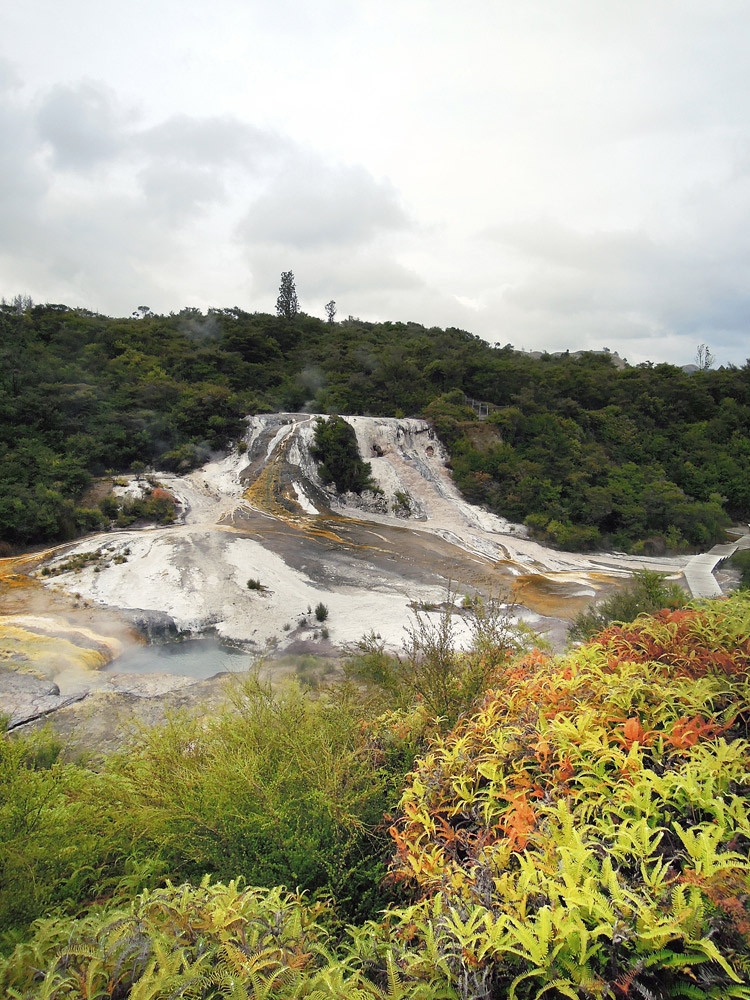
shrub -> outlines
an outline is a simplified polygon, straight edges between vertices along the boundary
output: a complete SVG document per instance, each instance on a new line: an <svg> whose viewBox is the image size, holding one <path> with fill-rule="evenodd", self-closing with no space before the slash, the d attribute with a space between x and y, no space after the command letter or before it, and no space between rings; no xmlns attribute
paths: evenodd
<svg viewBox="0 0 750 1000"><path fill-rule="evenodd" d="M311 699L292 684L275 694L255 680L235 683L233 712L192 719L180 716L140 736L99 774L58 762L58 747L46 737L0 738L0 923L7 928L60 907L79 914L87 900L99 899L81 919L58 914L37 921L25 940L8 934L0 961L0 993L15 997L83 997L252 996L425 1000L562 997L590 1000L679 997L746 1000L750 952L750 687L750 595L742 591L731 598L611 626L588 644L556 659L536 650L510 660L502 618L480 604L472 650L463 655L415 627L421 656L437 644L459 673L484 661L490 688L450 732L438 733L423 700L363 722L362 704L346 686ZM391 906L375 920L343 932L340 917L359 921L389 900L381 885L385 846L380 820L406 779L391 834L396 847L392 878L417 890L414 902ZM369 645L386 680L397 683L401 671L373 634ZM111 896L167 875L173 880L129 900ZM242 876L255 885L302 884L311 895L274 888L246 888ZM227 885L211 884L204 872L241 875ZM343 905L339 916L328 905L331 891Z"/></svg>
<svg viewBox="0 0 750 1000"><path fill-rule="evenodd" d="M677 584L666 582L663 574L647 570L634 572L632 583L599 603L590 605L575 617L569 631L569 638L575 640L587 640L615 621L633 621L640 613L653 614L664 608L674 609L683 606L689 600L688 596Z"/></svg>
<svg viewBox="0 0 750 1000"><path fill-rule="evenodd" d="M254 578L250 578L247 582L247 586L249 590L260 591L265 589L261 583L259 579Z"/></svg>
<svg viewBox="0 0 750 1000"><path fill-rule="evenodd" d="M316 605L315 611L315 615L316 619L320 622L324 622L328 617L329 612L327 606L321 602Z"/></svg>
<svg viewBox="0 0 750 1000"><path fill-rule="evenodd" d="M393 512L399 516L408 517L411 512L411 498L409 494L399 490L397 490L394 495L394 501L392 507Z"/></svg>
<svg viewBox="0 0 750 1000"><path fill-rule="evenodd" d="M162 454L159 460L159 465L170 471L182 473L186 472L198 466L205 457L194 444L186 443L172 450L166 452Z"/></svg>
<svg viewBox="0 0 750 1000"><path fill-rule="evenodd" d="M324 483L333 483L338 491L361 493L365 490L377 490L376 484L371 477L371 464L363 461L360 456L354 430L343 418L333 414L327 421L320 418L316 419L315 432L315 442L311 450L312 457L319 463L318 473Z"/></svg>
<svg viewBox="0 0 750 1000"><path fill-rule="evenodd" d="M317 982L330 937L330 912L324 904L313 904L302 895L278 889L245 888L240 881L211 885L207 877L199 885L172 885L141 893L130 905L110 907L82 920L40 922L29 945L21 945L0 968L0 984L14 996L37 996L41 979L45 996L64 996L76 1000L93 997L239 997L258 996L298 997L301 984L331 986L321 997L352 995L363 978L342 968L326 970L330 980Z"/></svg>
<svg viewBox="0 0 750 1000"><path fill-rule="evenodd" d="M429 616L424 608L413 607L413 621L407 628L406 652L402 655L387 653L382 639L372 631L355 644L344 664L345 674L356 683L364 686L388 708L406 709L417 701L438 726L446 727L474 705L510 658L528 647L529 635L524 629L514 624L506 606L498 599L475 598L460 617L468 624L472 637L471 649L464 651L457 649L456 639L454 594L449 593L444 611L438 616Z"/></svg>
<svg viewBox="0 0 750 1000"><path fill-rule="evenodd" d="M158 857L173 878L199 879L206 871L223 880L241 875L252 885L294 885L313 892L334 894L347 917L369 915L385 903L388 893L380 884L386 870L387 835L376 830L384 812L395 803L385 775L377 771L361 731L359 707L343 692L336 698L310 699L293 683L274 693L254 678L244 682L236 679L230 689L234 709L217 717L207 729L203 718L178 718L167 726L144 733L135 748L111 764L130 791L130 814L145 825L141 851Z"/></svg>
<svg viewBox="0 0 750 1000"><path fill-rule="evenodd" d="M746 589L750 588L750 549L746 549L735 552L730 561L734 567L740 571L740 587Z"/></svg>
<svg viewBox="0 0 750 1000"><path fill-rule="evenodd" d="M112 807L111 792L103 778L82 767L59 762L61 744L45 729L41 733L24 736L0 734L0 930L8 932L62 905L75 906L92 895L111 889L129 845L128 818L122 811Z"/></svg>
<svg viewBox="0 0 750 1000"><path fill-rule="evenodd" d="M392 833L397 847L394 874L417 886L424 900L404 909L376 930L378 950L393 949L403 972L426 976L436 969L464 996L481 998L513 996L626 997L744 997L750 963L750 824L748 813L750 746L747 740L750 599L740 594L705 608L668 612L612 628L566 658L557 660L535 653L508 667L476 713L430 747L409 777Z"/></svg>
<svg viewBox="0 0 750 1000"><path fill-rule="evenodd" d="M145 520L167 525L174 523L176 516L176 502L173 496L165 489L159 486L146 490L143 496L134 498L126 497L119 501L114 495L109 495L101 500L99 505L103 514L108 518L115 519L118 527L127 527L138 520Z"/></svg>

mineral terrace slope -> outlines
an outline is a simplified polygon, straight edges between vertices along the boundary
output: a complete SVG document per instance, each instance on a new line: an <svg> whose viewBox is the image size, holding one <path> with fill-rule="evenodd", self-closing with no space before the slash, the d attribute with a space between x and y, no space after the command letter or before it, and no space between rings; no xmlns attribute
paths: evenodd
<svg viewBox="0 0 750 1000"><path fill-rule="evenodd" d="M644 565L678 575L685 560L638 559L614 555L592 557L550 550L525 537L525 530L463 501L450 479L444 451L427 423L412 419L348 417L383 495L337 497L321 483L310 450L316 417L308 414L273 414L247 418L246 450L219 457L186 476L157 475L180 500L184 514L182 523L171 527L119 532L88 538L72 546L75 553L107 546L106 558L77 572L55 575L51 584L108 607L168 615L182 632L211 628L230 639L254 643L258 649L299 638L302 621L320 601L328 605L330 637L337 643L351 642L372 628L392 643L400 643L412 601L441 602L449 584L463 592L515 589L531 614L571 615L601 587ZM408 496L412 515L405 519L395 500L397 492ZM248 591L247 580L259 580L264 590ZM125 563L113 560L129 549Z"/></svg>

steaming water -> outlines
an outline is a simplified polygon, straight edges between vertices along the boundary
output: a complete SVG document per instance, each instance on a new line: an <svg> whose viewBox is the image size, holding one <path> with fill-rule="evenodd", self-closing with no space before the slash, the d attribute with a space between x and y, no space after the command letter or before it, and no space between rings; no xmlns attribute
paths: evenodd
<svg viewBox="0 0 750 1000"><path fill-rule="evenodd" d="M159 674L167 673L190 677L197 680L206 679L222 672L242 672L252 668L254 660L250 653L227 646L211 636L191 640L143 647L128 651L111 662L105 670L112 673Z"/></svg>

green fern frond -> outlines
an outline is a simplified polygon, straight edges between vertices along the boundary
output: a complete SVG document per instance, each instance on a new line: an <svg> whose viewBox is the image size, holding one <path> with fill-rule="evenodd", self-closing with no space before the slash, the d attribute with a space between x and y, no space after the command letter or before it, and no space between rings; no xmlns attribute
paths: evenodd
<svg viewBox="0 0 750 1000"><path fill-rule="evenodd" d="M710 994L708 994L700 987L690 983L678 983L670 986L670 992L672 997L684 997L688 1000L708 1000Z"/></svg>
<svg viewBox="0 0 750 1000"><path fill-rule="evenodd" d="M579 1000L580 994L570 980L557 979L543 987L536 995L535 1000L539 1000L548 990L555 989L557 993L574 1000Z"/></svg>

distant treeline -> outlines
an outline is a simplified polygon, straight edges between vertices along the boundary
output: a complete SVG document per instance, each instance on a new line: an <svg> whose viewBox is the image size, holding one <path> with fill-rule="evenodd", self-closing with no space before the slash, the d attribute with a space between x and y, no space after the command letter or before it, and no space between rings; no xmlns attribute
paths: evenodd
<svg viewBox="0 0 750 1000"><path fill-rule="evenodd" d="M646 552L707 545L720 537L728 520L750 518L750 366L688 374L670 365L646 365L618 370L606 354L534 358L507 347L495 348L461 329L428 329L414 323L324 322L300 313L293 319L228 309L114 319L60 305L0 306L0 537L12 546L69 538L107 523L105 513L85 500L92 477L149 464L182 472L202 462L212 449L223 448L241 433L244 414L276 410L429 416L451 452L456 482L468 498L512 519L526 522L537 535L563 547L639 549ZM464 393L499 407L481 423L464 402Z"/></svg>

